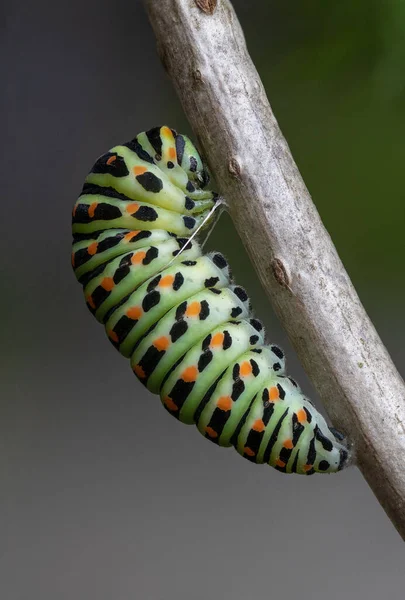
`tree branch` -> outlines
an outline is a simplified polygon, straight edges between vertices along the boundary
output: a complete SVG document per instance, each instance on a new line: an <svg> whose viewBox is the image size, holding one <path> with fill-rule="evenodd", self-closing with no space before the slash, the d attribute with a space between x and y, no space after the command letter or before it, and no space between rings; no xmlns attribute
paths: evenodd
<svg viewBox="0 0 405 600"><path fill-rule="evenodd" d="M255 266L261 281L305 368L320 395L335 426L345 432L354 444L358 466L400 534L405 539L405 386L365 311L314 206L271 109L260 79L247 51L242 30L229 0L144 0L156 36L161 59L173 81L188 118L218 183L219 190L226 198L237 230Z"/></svg>

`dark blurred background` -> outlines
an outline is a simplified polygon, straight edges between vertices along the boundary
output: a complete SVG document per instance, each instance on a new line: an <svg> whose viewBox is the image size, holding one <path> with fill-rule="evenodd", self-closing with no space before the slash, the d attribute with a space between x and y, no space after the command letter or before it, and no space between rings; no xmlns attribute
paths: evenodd
<svg viewBox="0 0 405 600"><path fill-rule="evenodd" d="M403 543L355 467L336 476L286 477L267 467L255 467L230 450L221 450L205 441L194 429L174 421L134 378L126 361L106 341L103 329L90 317L70 268L70 211L88 170L98 155L152 125L164 123L190 134L180 106L156 54L154 39L140 0L9 2L3 9L2 57L6 72L4 80L3 209L1 222L2 340L0 467L0 597L5 600L144 599L150 600L275 597L309 600L352 598L359 600L402 599L405 582ZM322 217L370 315L399 369L404 373L404 262L405 4L399 0L361 0L281 2L270 0L234 1L250 49L279 122ZM223 216L208 244L226 253L239 282L247 287L272 339L288 351L290 371L310 394L314 394L258 283L228 216Z"/></svg>

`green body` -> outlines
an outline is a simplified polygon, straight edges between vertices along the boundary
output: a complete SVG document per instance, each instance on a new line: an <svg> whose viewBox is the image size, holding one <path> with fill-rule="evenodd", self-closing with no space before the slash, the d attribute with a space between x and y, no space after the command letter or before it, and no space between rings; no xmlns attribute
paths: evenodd
<svg viewBox="0 0 405 600"><path fill-rule="evenodd" d="M152 392L159 395L165 408L183 423L195 424L202 435L221 446L233 446L244 457L255 463L267 463L286 473L336 472L347 464L348 453L340 435L333 431L291 378L286 375L284 355L278 346L266 344L262 324L251 316L250 302L244 289L231 282L227 262L219 252L203 255L200 246L190 238L205 222L217 199L216 194L205 189L209 178L197 151L189 139L165 126L142 133L126 144L115 147L98 159L85 181L82 193L73 210L73 244L72 263L78 280L82 283L88 308L105 327L109 340L128 359L139 380Z"/></svg>

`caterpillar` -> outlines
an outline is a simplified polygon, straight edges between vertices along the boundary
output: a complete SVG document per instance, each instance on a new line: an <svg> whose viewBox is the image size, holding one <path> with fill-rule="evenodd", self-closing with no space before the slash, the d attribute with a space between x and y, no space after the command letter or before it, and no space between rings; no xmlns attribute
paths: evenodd
<svg viewBox="0 0 405 600"><path fill-rule="evenodd" d="M286 374L284 353L277 345L265 343L263 324L253 316L247 292L232 281L227 261L220 252L204 253L194 234L204 229L219 201L219 196L208 188L210 177L197 150L189 138L164 125L139 134L129 142L116 146L97 160L85 180L82 192L73 209L73 237L72 264L77 279L83 286L87 306L99 322L103 324L110 342L130 361L135 375L152 393L159 394L162 404L169 413L184 423L195 424L204 437L221 446L233 447L246 459L259 464L266 463L285 473L313 474L337 472L348 464L349 454L343 435L328 426L325 420L291 377Z"/></svg>

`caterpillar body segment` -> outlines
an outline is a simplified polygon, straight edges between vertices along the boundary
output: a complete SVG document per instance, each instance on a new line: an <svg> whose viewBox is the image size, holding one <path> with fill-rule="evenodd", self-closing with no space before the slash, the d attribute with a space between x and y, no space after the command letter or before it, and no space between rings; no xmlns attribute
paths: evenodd
<svg viewBox="0 0 405 600"><path fill-rule="evenodd" d="M267 463L281 472L307 474L336 472L348 464L348 451L341 434L330 428L298 386L286 373L284 354L279 347L266 343L262 324L252 316L249 298L244 289L233 283L226 259L218 251L204 255L194 235L210 221L213 208L219 205L218 196L207 188L209 176L195 147L189 139L164 126L141 133L129 142L116 146L97 160L85 181L82 193L73 210L73 239L72 264L77 278L82 285L88 308L104 326L109 340L130 362L135 375L152 392L159 395L166 410L182 422L196 425L202 436L221 446L232 446L245 458L258 464Z"/></svg>

